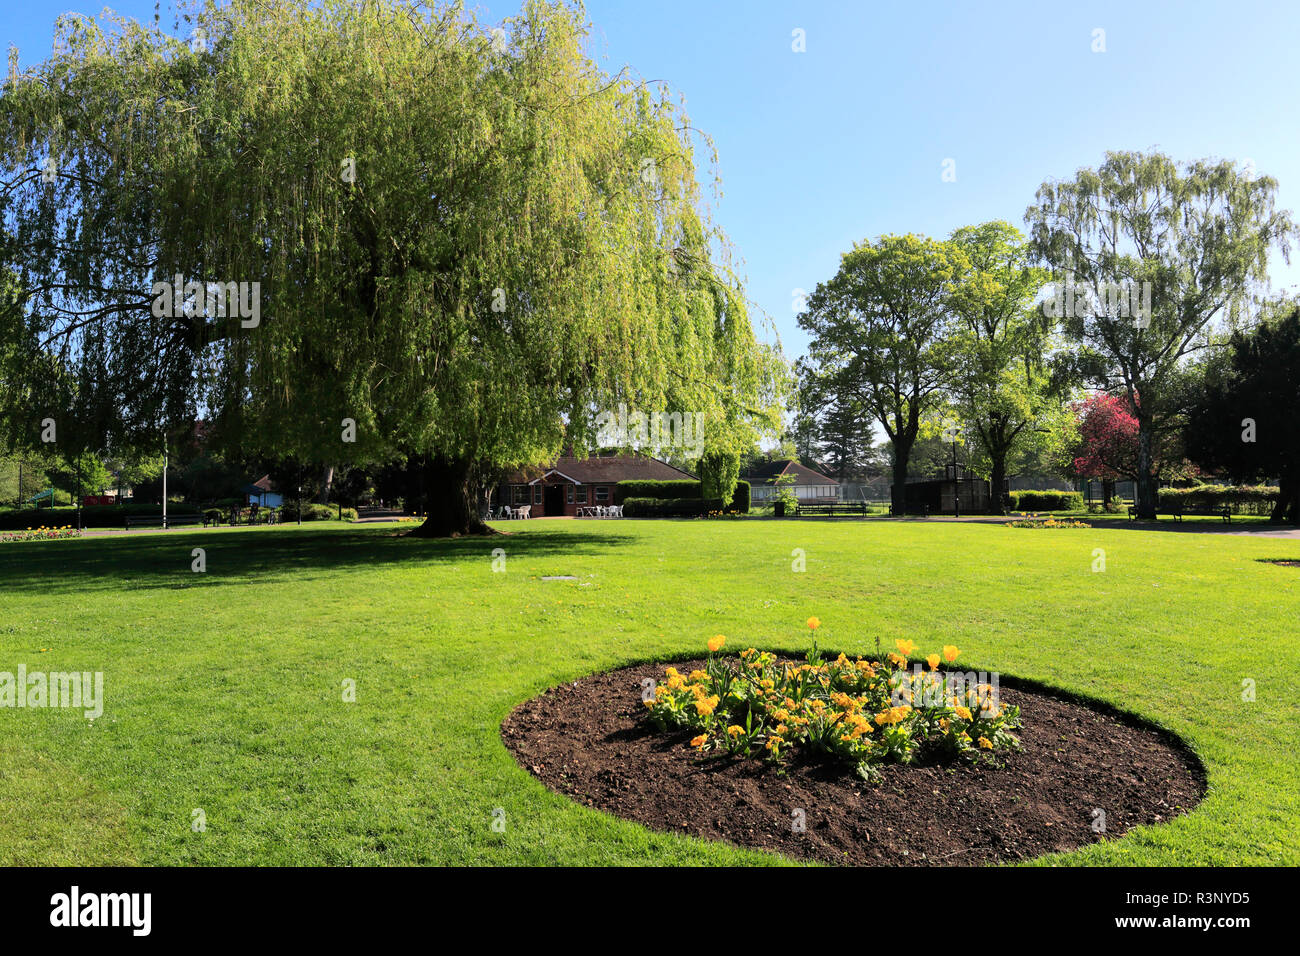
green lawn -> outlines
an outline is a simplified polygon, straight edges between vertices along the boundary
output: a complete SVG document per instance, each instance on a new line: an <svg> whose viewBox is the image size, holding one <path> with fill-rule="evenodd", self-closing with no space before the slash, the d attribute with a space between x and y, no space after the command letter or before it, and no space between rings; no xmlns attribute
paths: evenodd
<svg viewBox="0 0 1300 956"><path fill-rule="evenodd" d="M803 649L808 615L820 616L822 645L853 653L907 635L925 652L955 642L970 666L1041 680L1136 711L1185 736L1208 766L1210 793L1190 816L1054 860L1083 864L1299 864L1300 777L1294 764L1300 721L1292 664L1299 658L1300 570L1257 560L1300 557L1300 541L1113 529L1050 531L927 522L628 521L510 522L511 537L440 543L397 537L406 526L294 526L0 545L0 670L103 670L107 700L102 718L90 724L78 711L0 709L0 863L295 864L772 863L773 857L644 830L553 796L516 765L499 740L498 725L513 705L561 681L656 655L699 653L707 636L721 631L740 646ZM191 548L206 548L207 573L191 572ZM507 571L493 573L491 549L505 548ZM794 548L806 551L807 572L790 570ZM1241 700L1244 678L1258 682L1255 702ZM1094 548L1106 550L1106 572L1092 572ZM343 680L356 680L356 703L342 701ZM490 826L497 807L507 814L504 834ZM190 829L197 807L206 814L206 832ZM547 574L577 574L578 581L540 581Z"/></svg>

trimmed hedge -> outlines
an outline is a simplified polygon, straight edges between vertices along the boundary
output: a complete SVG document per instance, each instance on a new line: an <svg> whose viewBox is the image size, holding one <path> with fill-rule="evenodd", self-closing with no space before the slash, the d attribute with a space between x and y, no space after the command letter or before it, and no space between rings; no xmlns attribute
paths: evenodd
<svg viewBox="0 0 1300 956"><path fill-rule="evenodd" d="M685 479L657 481L627 480L616 483L614 497L615 503L626 505L629 500L637 499L652 500L702 500L702 482L698 480ZM737 483L730 506L725 509L728 513L748 514L750 507L750 484L742 480ZM705 510L723 510L720 506Z"/></svg>
<svg viewBox="0 0 1300 956"><path fill-rule="evenodd" d="M723 511L721 499L683 498L659 498L635 497L625 499L623 506L623 517L699 517L711 512Z"/></svg>
<svg viewBox="0 0 1300 956"><path fill-rule="evenodd" d="M163 507L159 504L114 504L82 507L82 528L120 528L125 526L125 520L128 515L135 517L161 516ZM52 526L77 525L77 508L69 506L0 512L0 530L20 530L41 525ZM183 503L168 503L168 515L199 514L200 510L197 506Z"/></svg>
<svg viewBox="0 0 1300 956"><path fill-rule="evenodd" d="M749 481L739 480L734 491L731 505L726 509L728 513L748 514L751 506L751 491Z"/></svg>
<svg viewBox="0 0 1300 956"><path fill-rule="evenodd" d="M623 504L630 498L658 499L702 499L702 483L698 480L684 479L659 481L643 480L627 480L618 482L615 488L615 504Z"/></svg>
<svg viewBox="0 0 1300 956"><path fill-rule="evenodd" d="M1068 511L1082 510L1085 506L1082 494L1076 491L1039 491L1026 490L1009 492L1012 511Z"/></svg>
<svg viewBox="0 0 1300 956"><path fill-rule="evenodd" d="M1270 515L1280 492L1277 486L1236 486L1207 484L1186 488L1163 488L1158 491L1158 510L1169 511L1180 504L1183 509L1199 510L1204 509L1219 510L1226 507L1234 514L1255 515Z"/></svg>

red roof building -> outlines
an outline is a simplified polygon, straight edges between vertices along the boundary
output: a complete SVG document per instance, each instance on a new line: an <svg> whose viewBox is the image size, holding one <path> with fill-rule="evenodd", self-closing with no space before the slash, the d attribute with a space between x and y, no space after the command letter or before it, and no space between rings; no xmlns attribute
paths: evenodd
<svg viewBox="0 0 1300 956"><path fill-rule="evenodd" d="M793 483L788 486L800 502L833 502L839 499L839 482L794 460L783 459L761 463L740 476L751 484L751 501L757 503L769 501L775 496L777 478L784 475L793 477Z"/></svg>
<svg viewBox="0 0 1300 956"><path fill-rule="evenodd" d="M623 480L695 480L696 476L650 456L611 454L585 458L562 456L550 465L522 469L506 476L494 497L494 502L511 507L531 506L531 517L576 516L579 508L595 505L615 505L615 486Z"/></svg>

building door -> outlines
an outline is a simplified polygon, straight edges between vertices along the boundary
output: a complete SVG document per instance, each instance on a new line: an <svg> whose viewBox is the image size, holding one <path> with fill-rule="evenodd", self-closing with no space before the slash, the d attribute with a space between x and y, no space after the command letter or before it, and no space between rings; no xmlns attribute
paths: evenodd
<svg viewBox="0 0 1300 956"><path fill-rule="evenodd" d="M564 515L564 485L545 485L544 494L544 515L549 516Z"/></svg>

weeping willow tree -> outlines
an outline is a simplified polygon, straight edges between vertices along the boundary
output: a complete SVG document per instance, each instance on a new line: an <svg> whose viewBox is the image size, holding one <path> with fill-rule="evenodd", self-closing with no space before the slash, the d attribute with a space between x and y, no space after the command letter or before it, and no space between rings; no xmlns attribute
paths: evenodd
<svg viewBox="0 0 1300 956"><path fill-rule="evenodd" d="M203 417L213 440L305 461L366 463L414 454L427 462L430 509L422 534L482 532L470 489L483 477L553 456L563 444L590 447L598 411L617 403L703 415L709 452L732 450L773 426L783 378L781 356L756 338L726 240L709 218L695 167L696 134L678 103L624 74L609 76L591 63L583 11L561 4L528 2L519 16L487 29L461 9L380 1L234 0L189 8L169 32L129 20L61 17L51 58L23 73L12 59L0 117L4 268L15 278L3 319L2 414L11 439L30 434L51 412L80 422L111 395L112 421L97 421L97 433L144 446L165 431Z"/></svg>

